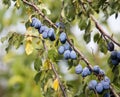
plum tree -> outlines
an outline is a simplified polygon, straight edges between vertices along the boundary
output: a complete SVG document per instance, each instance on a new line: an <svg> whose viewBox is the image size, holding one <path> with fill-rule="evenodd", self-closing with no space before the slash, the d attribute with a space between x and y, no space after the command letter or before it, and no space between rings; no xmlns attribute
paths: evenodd
<svg viewBox="0 0 120 97"><path fill-rule="evenodd" d="M11 21L7 21L7 19L3 20L1 18L6 17L6 14L3 15L4 10L7 10L7 8L0 12L1 13L0 19L1 19L0 30L2 33L2 30L7 29L6 24L14 20L15 13L16 17L20 17L16 23L21 20L26 30L24 34L19 33L19 30L15 32L10 31L9 34L2 38L1 37L1 42L8 41L6 49L7 53L11 52L13 47L17 49L22 46L25 50L23 51L27 54L23 54L21 58L29 57L28 58L29 61L23 60L21 64L25 64L25 66L29 66L29 70L33 66L36 71L32 71L36 74L34 78L36 83L39 84L40 92L42 96L37 96L35 95L32 97L56 97L60 96L67 97L86 97L84 96L96 97L97 96L104 97L106 90L110 96L114 94L114 97L119 97L120 91L120 85L119 81L120 75L120 68L119 64L120 60L120 52L118 47L120 47L118 35L114 33L111 35L113 36L109 35L113 32L107 33L101 25L108 27L107 19L114 14L116 19L119 15L118 14L120 10L120 4L119 0L98 0L94 1L90 0L2 0L2 3L6 5L9 9L10 5L13 6L13 10L14 14L12 14ZM83 33L76 31L75 27L79 27L79 30L84 32ZM95 43L96 47L95 46L96 50L92 49L95 47L90 43ZM24 81L19 78L16 79L21 82ZM21 90L25 90L23 88L19 90L19 95L21 92ZM21 76L27 76L22 73L20 73ZM22 68L20 71L25 72ZM97 29L96 33L93 29ZM92 51L87 50L91 48ZM25 95L23 93L20 97ZM11 65L13 63L10 61ZM32 94L36 94L34 93L30 92ZM103 16L101 16L102 12ZM19 73L19 71L15 72ZM95 17L99 16L101 17Z"/></svg>

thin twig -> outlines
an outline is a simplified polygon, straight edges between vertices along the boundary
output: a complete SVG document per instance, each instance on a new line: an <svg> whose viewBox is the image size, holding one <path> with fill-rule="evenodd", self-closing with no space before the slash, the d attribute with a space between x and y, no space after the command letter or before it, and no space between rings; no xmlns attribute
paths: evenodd
<svg viewBox="0 0 120 97"><path fill-rule="evenodd" d="M106 33L99 24L93 15L90 15L91 18L94 23L95 23L96 27L100 32L103 36L105 36L112 41L117 45L120 47L120 44L113 39L113 38L106 34Z"/></svg>
<svg viewBox="0 0 120 97"><path fill-rule="evenodd" d="M41 15L52 27L57 28L55 24L42 13L42 12L36 5L25 0L22 0L24 3L34 8L36 12L37 11L39 15L40 13L40 17Z"/></svg>
<svg viewBox="0 0 120 97"><path fill-rule="evenodd" d="M47 49L47 48L45 44L45 41L42 39L41 38L41 37L33 35L27 34L26 34L23 36L30 37L41 39L42 41L43 46L46 51Z"/></svg>
<svg viewBox="0 0 120 97"><path fill-rule="evenodd" d="M52 27L57 28L55 24L48 18L44 15L38 7L32 3L27 2L29 1L23 0L24 3L34 8L45 20L49 22L49 23ZM91 64L90 63L86 58L73 44L68 38L67 40L69 43L74 49L81 57L81 58L87 65L92 71L93 69L93 68ZM120 46L120 44L118 43L105 33L96 21L94 17L93 19L93 16L91 16L92 20L96 23L96 26L102 34L103 35L105 35L107 37L119 46ZM58 81L60 81L59 84L64 95L64 97L67 97L66 93L60 80ZM110 89L113 93L115 97L119 97L115 91L112 87L112 86L110 86L111 88ZM51 64L51 65L56 76L59 78L59 77L55 68L53 64Z"/></svg>
<svg viewBox="0 0 120 97"><path fill-rule="evenodd" d="M115 97L120 97L113 88L114 87L110 86L110 90L111 90Z"/></svg>
<svg viewBox="0 0 120 97"><path fill-rule="evenodd" d="M51 66L54 73L57 79L58 79L59 85L63 93L64 97L67 97L67 95L64 87L62 83L56 70L54 64L51 63Z"/></svg>

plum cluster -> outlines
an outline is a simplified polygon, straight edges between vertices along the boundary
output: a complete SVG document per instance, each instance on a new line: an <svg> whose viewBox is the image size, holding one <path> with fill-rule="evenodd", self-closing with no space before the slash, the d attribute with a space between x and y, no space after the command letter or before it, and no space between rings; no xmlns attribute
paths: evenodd
<svg viewBox="0 0 120 97"><path fill-rule="evenodd" d="M67 36L65 32L62 32L60 35L59 40L60 38L60 42L64 45L59 46L58 51L58 53L62 55L62 53L65 59L70 59L74 60L78 57L77 56L76 52L72 49L70 45L67 41Z"/></svg>
<svg viewBox="0 0 120 97"><path fill-rule="evenodd" d="M98 82L95 80L91 80L88 85L89 89L92 90L97 91L97 93L102 93L104 89L105 90L106 90L110 88L110 79L106 76L105 75L105 73L99 66L95 65L93 68L93 72L98 75L99 75L105 76L104 78L104 79L99 82ZM75 68L76 75L77 74L81 74L82 77L85 77L91 74L92 73L92 69L91 71L89 67L86 67L82 68L82 67L79 63Z"/></svg>
<svg viewBox="0 0 120 97"><path fill-rule="evenodd" d="M34 17L33 16L31 26L37 29L38 29L39 34L42 34L42 37L45 39L49 38L52 42L53 41L56 39L55 33L53 28L50 28L42 24L39 19L38 19Z"/></svg>
<svg viewBox="0 0 120 97"><path fill-rule="evenodd" d="M75 70L76 74L81 74L83 78L84 77L85 77L91 74L92 72L92 70L88 67L81 68L83 67L79 64L75 67ZM95 74L104 76L105 74L105 73L102 69L101 70L99 66L95 65L93 68L93 71Z"/></svg>
<svg viewBox="0 0 120 97"><path fill-rule="evenodd" d="M119 64L120 60L120 51L115 51L114 48L114 44L111 42L109 42L107 46L108 46L108 49L111 53L110 60L111 58L111 63L115 66L117 66Z"/></svg>
<svg viewBox="0 0 120 97"><path fill-rule="evenodd" d="M91 90L93 90L100 94L105 90L108 90L110 87L110 79L106 76L105 75L104 79L99 82L98 82L95 80L91 80L88 85L88 88Z"/></svg>

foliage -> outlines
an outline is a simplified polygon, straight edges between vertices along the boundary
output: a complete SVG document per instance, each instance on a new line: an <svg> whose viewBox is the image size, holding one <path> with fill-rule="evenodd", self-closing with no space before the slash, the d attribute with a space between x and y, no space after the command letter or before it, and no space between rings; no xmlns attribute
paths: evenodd
<svg viewBox="0 0 120 97"><path fill-rule="evenodd" d="M2 4L3 8L0 9L0 33L6 29L8 29L12 26L14 26L18 23L22 23L26 29L26 31L24 34L18 31L9 31L8 34L0 39L1 43L6 44L6 54L3 60L8 66L10 71L5 72L8 86L5 90L6 94L1 95L4 97L10 96L11 97L71 97L84 97L86 96L93 97L97 96L102 97L107 93L114 94L113 92L115 89L115 94L120 94L120 66L118 65L116 66L112 63L111 54L107 47L109 42L112 41L114 45L116 43L113 38L108 36L111 34L106 35L106 33L100 28L98 22L92 17L98 17L102 12L103 16L102 21L106 21L111 15L115 14L115 18L117 18L120 11L120 0L2 0ZM108 76L110 78L111 82L112 89L108 89L100 94L95 91L88 89L88 83L92 80L97 80L97 82L103 81L105 75ZM46 39L43 37L43 33L39 31L40 27L36 28L35 25L31 27L31 23L33 23L33 17L37 18L42 24L39 26L46 26L48 29L52 27L55 32L55 40L51 41L50 37ZM64 46L66 41L70 44L70 50L74 51L75 58L72 59L70 55L66 60L65 55L59 54L58 50L61 45ZM80 37L82 41L80 41L76 38L70 32L70 28L75 25L76 23L83 32L84 32L83 37ZM87 77L81 76L75 73L75 67L80 63L84 68L88 67L90 71ZM89 44L92 40L92 38L97 45L98 49L94 54L88 51L85 45ZM99 73L94 72L91 67L95 66L96 64L103 70L104 70L106 75ZM11 15L7 19L5 16L7 12L12 7ZM61 42L61 32L65 32L65 36L64 42ZM24 49L22 54L18 54L14 52L20 49L21 47ZM97 28L99 32L98 32L92 36L94 28ZM67 63L67 72L65 72L65 69ZM102 58L100 55L101 53L104 54ZM56 23L59 23L59 26L56 26ZM64 53L67 50L63 50ZM63 65L63 71L61 69Z"/></svg>

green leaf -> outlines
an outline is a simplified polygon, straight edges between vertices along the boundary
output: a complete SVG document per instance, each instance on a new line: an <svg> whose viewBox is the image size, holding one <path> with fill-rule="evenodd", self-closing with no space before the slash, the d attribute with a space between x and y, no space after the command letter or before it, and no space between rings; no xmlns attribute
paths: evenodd
<svg viewBox="0 0 120 97"><path fill-rule="evenodd" d="M78 24L81 30L84 30L85 29L87 25L86 21L87 21L86 17L81 16L80 19L79 24Z"/></svg>
<svg viewBox="0 0 120 97"><path fill-rule="evenodd" d="M36 71L40 71L40 66L42 66L42 62L41 57L37 57L34 62L34 68Z"/></svg>
<svg viewBox="0 0 120 97"><path fill-rule="evenodd" d="M29 28L31 23L29 19L25 24L26 29Z"/></svg>
<svg viewBox="0 0 120 97"><path fill-rule="evenodd" d="M88 23L88 24L85 30L84 39L86 43L89 43L91 39L91 30L90 32L91 28L91 24L90 19Z"/></svg>
<svg viewBox="0 0 120 97"><path fill-rule="evenodd" d="M75 10L74 6L71 4L68 5L70 6L66 6L64 10L64 15L65 15L67 20L69 21L73 21L75 18L75 14L76 16L75 12L74 14L72 13L76 11Z"/></svg>
<svg viewBox="0 0 120 97"><path fill-rule="evenodd" d="M114 68L112 67L114 66L111 61L111 57L109 57L107 61L108 64L110 68Z"/></svg>
<svg viewBox="0 0 120 97"><path fill-rule="evenodd" d="M34 79L36 83L37 85L38 83L40 80L40 79L42 72L41 71L39 72L35 75Z"/></svg>
<svg viewBox="0 0 120 97"><path fill-rule="evenodd" d="M114 77L113 82L116 86L120 87L120 67L118 66L116 66L113 71Z"/></svg>
<svg viewBox="0 0 120 97"><path fill-rule="evenodd" d="M58 56L58 54L55 49L50 49L48 52L48 58L52 60L52 61L56 61L56 60Z"/></svg>
<svg viewBox="0 0 120 97"><path fill-rule="evenodd" d="M101 38L98 44L99 45L99 49L102 53L106 54L108 50L107 51L107 46L106 41Z"/></svg>
<svg viewBox="0 0 120 97"><path fill-rule="evenodd" d="M14 46L17 50L18 49L22 43L24 39L24 36L21 34L17 33L13 32L15 33L9 34L6 36L6 40L8 37L8 43L9 43L7 48L6 49L7 53L9 51L10 47ZM5 39L4 38L4 40L5 40Z"/></svg>
<svg viewBox="0 0 120 97"><path fill-rule="evenodd" d="M98 41L100 37L99 33L96 33L94 36L94 42L97 42Z"/></svg>

